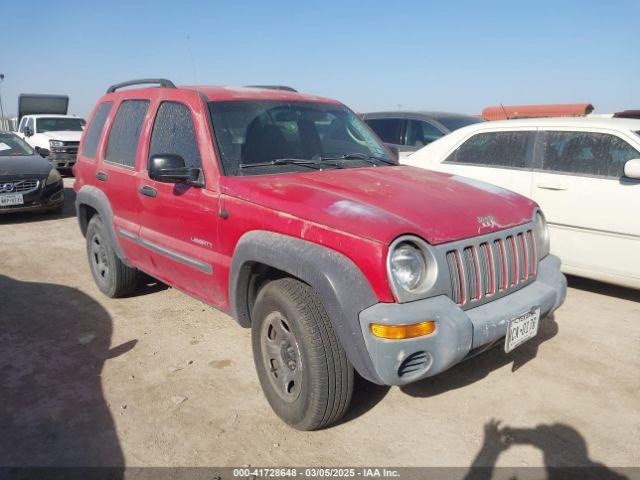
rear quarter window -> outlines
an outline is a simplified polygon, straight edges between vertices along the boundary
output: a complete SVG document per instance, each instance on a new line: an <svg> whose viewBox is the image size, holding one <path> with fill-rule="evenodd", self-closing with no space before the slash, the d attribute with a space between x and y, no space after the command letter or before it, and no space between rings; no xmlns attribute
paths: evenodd
<svg viewBox="0 0 640 480"><path fill-rule="evenodd" d="M149 100L125 100L120 104L110 131L105 157L106 161L132 168L134 167L135 163L141 129L149 106Z"/></svg>
<svg viewBox="0 0 640 480"><path fill-rule="evenodd" d="M106 102L99 105L92 119L87 128L82 148L82 155L87 158L94 159L96 155L99 141L107 118L113 105L112 101Z"/></svg>

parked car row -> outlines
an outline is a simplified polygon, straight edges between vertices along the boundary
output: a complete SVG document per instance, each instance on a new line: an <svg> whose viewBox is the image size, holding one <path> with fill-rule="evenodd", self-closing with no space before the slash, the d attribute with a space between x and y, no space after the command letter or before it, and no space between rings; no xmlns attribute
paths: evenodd
<svg viewBox="0 0 640 480"><path fill-rule="evenodd" d="M500 343L507 353L537 335L539 324L563 303L567 290L558 255L565 261L564 271L640 287L637 256L640 227L633 210L640 183L640 120L525 120L485 123L475 117L438 113L384 112L359 116L337 101L299 93L288 87L177 87L167 79L148 79L113 85L98 102L82 132L75 167L76 210L92 275L100 291L111 298L133 294L141 271L232 315L241 326L251 329L255 365L264 394L275 412L293 427L310 431L338 421L351 402L354 373L381 385L402 385L433 376ZM7 153L45 163L36 184L51 195L39 204L48 207L62 185L57 171L15 135L4 134ZM30 206L31 199L0 189L0 212ZM57 118L49 115L20 122L25 138L33 140L40 121ZM398 163L394 150L413 153Z"/></svg>
<svg viewBox="0 0 640 480"><path fill-rule="evenodd" d="M633 288L640 288L640 216L637 211L640 194L640 120L617 118L547 118L498 121L477 124L459 130L429 145L403 160L407 164L480 180L500 186L531 198L544 209L552 237L552 252L561 257L564 272Z"/></svg>
<svg viewBox="0 0 640 480"><path fill-rule="evenodd" d="M47 211L58 213L62 211L64 200L64 192L62 178L59 172L46 160L39 155L25 142L12 132L0 132L0 214L5 213L28 211Z"/></svg>
<svg viewBox="0 0 640 480"><path fill-rule="evenodd" d="M110 298L132 294L141 271L232 315L241 326L251 329L255 365L264 394L275 412L290 425L305 430L321 428L339 420L349 406L355 371L374 384L402 385L430 377L499 343L508 352L537 335L539 323L563 303L567 289L558 258L549 253L549 237L543 213L535 202L511 191L458 176L398 164L392 153L358 115L339 102L282 88L177 87L166 79L148 80L112 85L94 108L82 137L75 170L76 208L91 271L99 289ZM157 88L141 88L152 82Z"/></svg>

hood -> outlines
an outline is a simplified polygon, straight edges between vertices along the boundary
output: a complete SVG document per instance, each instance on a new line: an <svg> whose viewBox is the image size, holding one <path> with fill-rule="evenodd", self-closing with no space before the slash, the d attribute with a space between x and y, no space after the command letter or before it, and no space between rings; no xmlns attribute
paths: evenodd
<svg viewBox="0 0 640 480"><path fill-rule="evenodd" d="M243 177L225 177L224 193L348 233L388 244L401 234L415 234L435 245L501 230L531 221L535 202L508 190L469 178L407 166L393 166L330 170L308 173L297 173Z"/></svg>
<svg viewBox="0 0 640 480"><path fill-rule="evenodd" d="M38 155L28 156L0 156L0 177L18 178L25 177L46 177L52 168L51 163Z"/></svg>
<svg viewBox="0 0 640 480"><path fill-rule="evenodd" d="M83 131L51 131L40 133L42 135L48 138L53 140L68 141L78 141L79 143Z"/></svg>

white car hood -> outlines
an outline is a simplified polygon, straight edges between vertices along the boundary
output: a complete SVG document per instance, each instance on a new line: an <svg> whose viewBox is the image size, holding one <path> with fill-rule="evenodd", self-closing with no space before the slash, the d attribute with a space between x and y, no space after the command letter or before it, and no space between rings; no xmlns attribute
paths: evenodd
<svg viewBox="0 0 640 480"><path fill-rule="evenodd" d="M79 141L82 135L82 131L50 131L46 132L40 133L40 135L53 140L70 141Z"/></svg>

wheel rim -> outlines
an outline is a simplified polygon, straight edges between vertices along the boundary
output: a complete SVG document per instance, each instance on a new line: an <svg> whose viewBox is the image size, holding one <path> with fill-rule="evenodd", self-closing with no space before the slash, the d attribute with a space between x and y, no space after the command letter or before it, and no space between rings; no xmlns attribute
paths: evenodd
<svg viewBox="0 0 640 480"><path fill-rule="evenodd" d="M300 394L302 383L302 359L298 342L286 318L279 312L271 312L263 323L260 337L262 357L267 374L272 385L277 394L285 401L292 402L296 400Z"/></svg>
<svg viewBox="0 0 640 480"><path fill-rule="evenodd" d="M98 234L94 234L91 240L90 249L91 264L96 275L102 282L108 282L109 266L106 247L101 238Z"/></svg>

